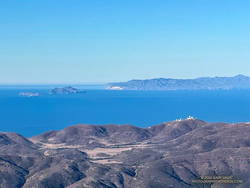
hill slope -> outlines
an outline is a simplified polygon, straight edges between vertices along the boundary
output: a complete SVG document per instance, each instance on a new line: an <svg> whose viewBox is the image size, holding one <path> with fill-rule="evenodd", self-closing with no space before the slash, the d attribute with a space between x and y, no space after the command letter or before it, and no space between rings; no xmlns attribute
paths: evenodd
<svg viewBox="0 0 250 188"><path fill-rule="evenodd" d="M47 188L54 187L65 187L76 188L80 187L93 188L132 188L173 187L177 188L194 187L250 187L250 123L231 124L223 123L209 123L196 119L191 119L169 122L147 128L141 128L128 125L78 125L66 128L62 130L49 132L27 139L15 133L0 133L0 188L23 187ZM202 176L233 176L234 178L243 180L243 184L220 185L222 184L206 185L193 184L192 180L198 179Z"/></svg>

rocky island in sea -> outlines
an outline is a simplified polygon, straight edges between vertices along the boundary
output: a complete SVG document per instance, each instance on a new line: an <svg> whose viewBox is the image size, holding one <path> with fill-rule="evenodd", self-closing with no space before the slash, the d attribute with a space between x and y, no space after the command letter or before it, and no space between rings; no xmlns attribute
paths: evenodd
<svg viewBox="0 0 250 188"><path fill-rule="evenodd" d="M76 88L70 86L66 86L68 87L56 88L52 89L50 92L50 94L55 94L53 95L61 94L59 95L64 94L72 94L81 93L82 91Z"/></svg>
<svg viewBox="0 0 250 188"><path fill-rule="evenodd" d="M192 79L179 79L165 78L161 78L142 80L133 80L126 82L122 82L112 83L108 84L108 85L107 89L114 90L216 90L220 89L224 90L233 89L250 89L250 77L242 75L236 75L238 76L230 77L204 77Z"/></svg>
<svg viewBox="0 0 250 188"><path fill-rule="evenodd" d="M27 138L15 133L0 132L0 188L50 188L58 187L81 188L159 188L171 187L175 188L226 187L241 188L250 186L250 137L250 123L211 123L190 117L186 119L163 123L146 128L137 127L130 125L94 125L84 124L72 126L58 131L50 131L34 137ZM219 183L207 184L192 183L200 181L201 177L225 177L235 183L226 184Z"/></svg>
<svg viewBox="0 0 250 188"><path fill-rule="evenodd" d="M40 96L40 93L36 92L21 92L20 91L19 96L26 97L35 97Z"/></svg>

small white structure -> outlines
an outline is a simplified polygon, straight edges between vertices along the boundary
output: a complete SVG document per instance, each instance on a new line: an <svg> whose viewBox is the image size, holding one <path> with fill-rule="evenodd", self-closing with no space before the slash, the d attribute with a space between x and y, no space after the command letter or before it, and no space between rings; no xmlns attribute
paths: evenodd
<svg viewBox="0 0 250 188"><path fill-rule="evenodd" d="M178 122L185 120L193 120L198 119L194 117L189 115L186 119L180 119L182 118L179 119L174 120Z"/></svg>
<svg viewBox="0 0 250 188"><path fill-rule="evenodd" d="M183 120L180 118L181 119L176 119L175 121L179 122Z"/></svg>
<svg viewBox="0 0 250 188"><path fill-rule="evenodd" d="M193 118L195 117L189 115L188 118L185 119L190 120L195 120L197 118Z"/></svg>

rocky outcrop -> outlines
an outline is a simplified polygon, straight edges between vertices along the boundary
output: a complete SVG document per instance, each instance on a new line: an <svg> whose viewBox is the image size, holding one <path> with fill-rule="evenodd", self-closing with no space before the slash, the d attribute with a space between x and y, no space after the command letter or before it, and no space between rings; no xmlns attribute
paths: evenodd
<svg viewBox="0 0 250 188"><path fill-rule="evenodd" d="M63 94L73 94L80 93L82 92L78 89L70 86L66 87L60 88L55 88L50 91L50 94L56 95L60 94L58 95Z"/></svg>

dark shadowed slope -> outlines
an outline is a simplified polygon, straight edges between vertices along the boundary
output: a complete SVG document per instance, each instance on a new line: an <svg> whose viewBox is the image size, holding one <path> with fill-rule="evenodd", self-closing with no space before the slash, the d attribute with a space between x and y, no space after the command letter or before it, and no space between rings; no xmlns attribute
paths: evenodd
<svg viewBox="0 0 250 188"><path fill-rule="evenodd" d="M176 188L195 187L235 187L239 188L246 187L250 187L250 123L229 124L225 123L207 123L200 120L189 118L190 119L164 123L147 128L140 128L129 125L107 125L103 126L89 125L78 125L66 128L60 131L52 131L34 137L29 140L17 134L11 133L0 133L0 187L6 188L17 187L48 188L52 187L89 188L151 188L172 187ZM243 184L222 185L218 184L202 186L196 184L192 184L192 180L199 178L201 176L233 176L234 178L243 180Z"/></svg>

